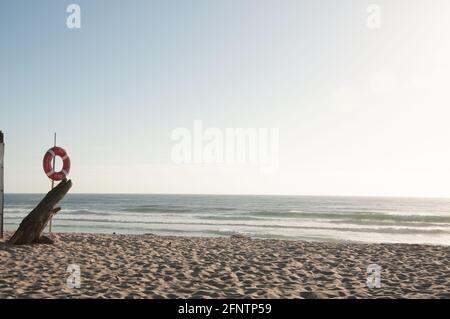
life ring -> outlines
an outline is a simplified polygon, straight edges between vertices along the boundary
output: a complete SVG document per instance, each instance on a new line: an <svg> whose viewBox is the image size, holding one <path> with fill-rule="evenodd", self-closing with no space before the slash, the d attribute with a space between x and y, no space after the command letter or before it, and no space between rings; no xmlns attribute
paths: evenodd
<svg viewBox="0 0 450 319"><path fill-rule="evenodd" d="M59 147L53 147L47 151L44 157L43 162L43 167L46 174L51 180L58 181L62 180L66 178L70 171L70 165L71 167L70 159L66 152L63 148ZM53 161L56 156L60 157L63 162L63 167L61 171L57 172L54 172Z"/></svg>

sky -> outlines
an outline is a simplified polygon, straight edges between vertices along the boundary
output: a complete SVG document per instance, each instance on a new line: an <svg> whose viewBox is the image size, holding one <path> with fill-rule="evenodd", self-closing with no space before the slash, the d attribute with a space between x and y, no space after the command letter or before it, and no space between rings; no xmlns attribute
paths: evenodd
<svg viewBox="0 0 450 319"><path fill-rule="evenodd" d="M426 0L369 1L354 0L326 1L277 0L107 1L18 1L0 2L0 128L5 134L5 189L7 193L45 193L51 184L42 169L42 158L52 143L54 131L58 134L58 144L68 151L72 164L70 176L75 193L269 194L450 197L450 125L450 91L448 86L450 70L450 1L434 0L432 7ZM195 121L224 132L228 128L275 128L279 130L278 171L267 174L251 163L175 163L171 155L174 147L173 131L184 127L192 132ZM81 9L81 29L69 29L66 24L68 4L77 3ZM369 28L367 7L374 2L380 10L379 28Z"/></svg>

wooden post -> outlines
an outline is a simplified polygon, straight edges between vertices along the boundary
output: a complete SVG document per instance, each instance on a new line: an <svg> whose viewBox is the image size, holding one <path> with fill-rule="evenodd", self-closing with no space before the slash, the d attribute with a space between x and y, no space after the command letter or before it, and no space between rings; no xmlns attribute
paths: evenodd
<svg viewBox="0 0 450 319"><path fill-rule="evenodd" d="M52 231L52 218L51 216L49 223L49 233L53 232ZM56 159L56 157L54 157L53 160L53 169L55 169ZM56 147L56 131L54 134L54 147ZM51 188L53 191L54 185L54 180L52 180L51 184Z"/></svg>
<svg viewBox="0 0 450 319"><path fill-rule="evenodd" d="M4 136L2 131L0 131L0 238L3 238L4 234Z"/></svg>

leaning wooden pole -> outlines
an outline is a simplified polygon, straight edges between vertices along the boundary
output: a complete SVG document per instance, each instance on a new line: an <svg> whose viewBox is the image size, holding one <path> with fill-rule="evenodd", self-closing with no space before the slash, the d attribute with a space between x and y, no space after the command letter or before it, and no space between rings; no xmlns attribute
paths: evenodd
<svg viewBox="0 0 450 319"><path fill-rule="evenodd" d="M8 241L11 244L19 245L37 243L42 242L41 237L44 230L49 221L61 208L59 207L55 207L59 201L63 199L70 189L72 185L71 180L64 179L44 197L42 201L23 219L18 229Z"/></svg>

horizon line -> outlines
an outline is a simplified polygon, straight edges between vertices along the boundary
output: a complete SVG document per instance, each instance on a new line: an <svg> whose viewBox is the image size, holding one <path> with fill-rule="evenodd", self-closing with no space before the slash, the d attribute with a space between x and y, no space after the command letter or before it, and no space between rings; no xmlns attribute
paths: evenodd
<svg viewBox="0 0 450 319"><path fill-rule="evenodd" d="M222 193L117 193L93 193L73 192L66 195L134 195L157 195L180 196L269 196L276 197L274 196L285 197L345 197L368 198L397 198L420 199L449 199L450 201L450 196L427 196L397 195L338 195L334 194L330 195L308 194L244 194ZM29 192L5 192L4 195L41 195L47 193Z"/></svg>

